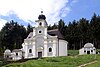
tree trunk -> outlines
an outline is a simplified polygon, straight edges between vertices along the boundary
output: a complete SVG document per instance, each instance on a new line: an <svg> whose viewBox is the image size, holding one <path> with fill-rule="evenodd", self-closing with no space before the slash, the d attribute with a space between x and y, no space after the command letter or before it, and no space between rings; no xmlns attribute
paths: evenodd
<svg viewBox="0 0 100 67"><path fill-rule="evenodd" d="M81 39L80 41L80 50L81 48Z"/></svg>

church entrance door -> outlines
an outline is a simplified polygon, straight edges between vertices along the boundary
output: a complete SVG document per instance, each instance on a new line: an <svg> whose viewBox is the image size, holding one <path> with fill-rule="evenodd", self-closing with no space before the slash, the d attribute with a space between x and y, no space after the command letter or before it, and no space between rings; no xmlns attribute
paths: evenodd
<svg viewBox="0 0 100 67"><path fill-rule="evenodd" d="M38 58L41 58L42 56L42 52L38 52Z"/></svg>
<svg viewBox="0 0 100 67"><path fill-rule="evenodd" d="M90 54L90 51L87 51L87 54Z"/></svg>

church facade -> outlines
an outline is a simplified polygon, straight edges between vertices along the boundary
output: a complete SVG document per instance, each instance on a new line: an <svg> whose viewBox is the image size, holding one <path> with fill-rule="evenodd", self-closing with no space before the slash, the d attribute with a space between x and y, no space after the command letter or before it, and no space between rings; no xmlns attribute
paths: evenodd
<svg viewBox="0 0 100 67"><path fill-rule="evenodd" d="M61 34L58 29L51 30L47 30L47 24L45 15L43 15L42 12L40 16L39 14L38 20L34 21L38 24L37 27L33 28L33 32L30 32L30 33L26 39L24 39L24 43L22 45L22 49L17 49L13 50L10 54L11 54L10 57L14 60L18 60L23 58L25 59L30 58L34 58L49 57L63 56L67 56L67 46L68 42L64 40L63 36Z"/></svg>

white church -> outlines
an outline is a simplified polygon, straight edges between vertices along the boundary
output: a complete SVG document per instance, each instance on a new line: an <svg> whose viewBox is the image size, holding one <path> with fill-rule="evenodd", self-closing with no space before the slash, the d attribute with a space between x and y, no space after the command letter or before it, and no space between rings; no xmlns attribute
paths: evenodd
<svg viewBox="0 0 100 67"><path fill-rule="evenodd" d="M8 49L5 50L4 54L4 58L11 58L13 60L19 60L23 58L25 59L30 58L35 58L48 57L52 57L63 56L67 56L67 46L68 42L64 40L63 36L61 34L58 29L51 30L47 30L47 24L45 15L43 15L42 11L40 16L39 14L38 20L34 21L38 24L37 27L33 28L33 32L30 33L26 39L24 39L24 43L22 45L22 49L14 49L12 52Z"/></svg>

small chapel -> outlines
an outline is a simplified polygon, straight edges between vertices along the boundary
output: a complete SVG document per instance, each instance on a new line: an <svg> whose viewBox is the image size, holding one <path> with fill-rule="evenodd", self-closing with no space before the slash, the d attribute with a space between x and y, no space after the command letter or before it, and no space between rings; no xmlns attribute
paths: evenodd
<svg viewBox="0 0 100 67"><path fill-rule="evenodd" d="M86 43L83 48L79 49L79 55L88 54L96 54L96 49L92 43Z"/></svg>
<svg viewBox="0 0 100 67"><path fill-rule="evenodd" d="M51 30L47 30L48 25L46 20L46 16L44 14L43 16L43 11L40 12L42 13L38 16L38 20L34 21L37 23L37 27L33 28L33 32L30 32L30 33L24 41L22 45L22 48L20 49L15 49L11 52L9 49L5 50L4 54L4 58L11 58L13 60L19 60L23 58L26 59L31 58L35 58L48 57L52 57L63 56L67 56L67 46L68 42L65 40L64 39L62 35L58 29Z"/></svg>

